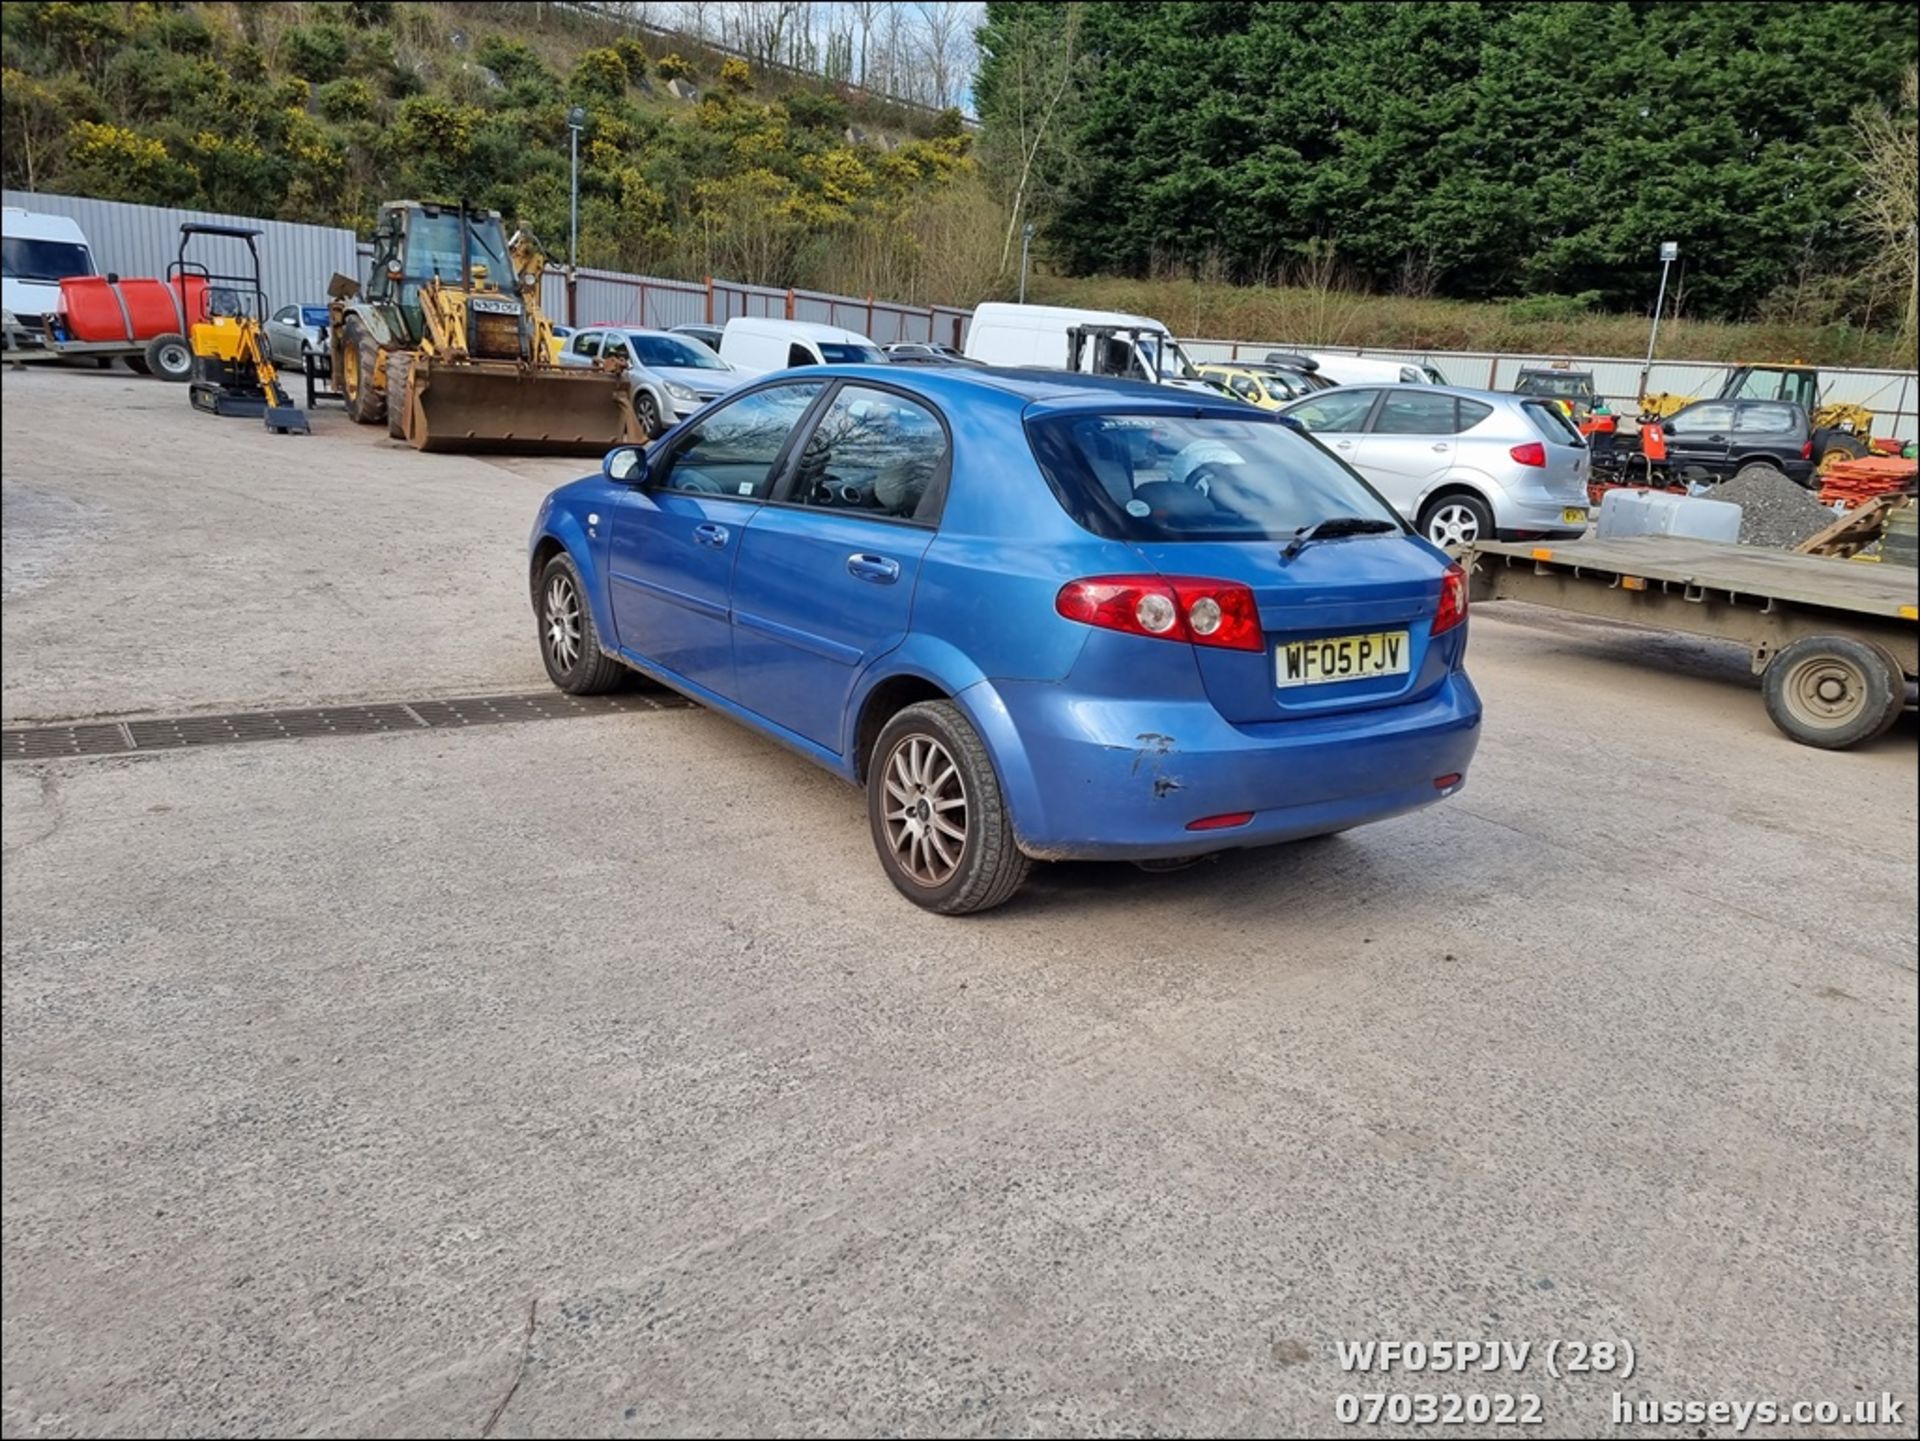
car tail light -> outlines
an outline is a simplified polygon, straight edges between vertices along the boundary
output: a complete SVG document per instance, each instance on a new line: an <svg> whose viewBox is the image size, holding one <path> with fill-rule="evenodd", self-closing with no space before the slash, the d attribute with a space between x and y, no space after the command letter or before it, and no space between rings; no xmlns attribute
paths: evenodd
<svg viewBox="0 0 1920 1441"><path fill-rule="evenodd" d="M1801 454L1803 460L1811 459L1813 452L1813 442L1810 436L1803 444Z"/></svg>
<svg viewBox="0 0 1920 1441"><path fill-rule="evenodd" d="M1539 442L1531 442L1512 447L1509 452L1512 459L1523 467L1544 468L1546 464L1546 454L1544 445Z"/></svg>
<svg viewBox="0 0 1920 1441"><path fill-rule="evenodd" d="M1067 619L1126 633L1227 649L1261 651L1265 643L1253 591L1243 584L1199 578L1149 575L1115 575L1076 580L1062 587L1056 598L1056 611Z"/></svg>
<svg viewBox="0 0 1920 1441"><path fill-rule="evenodd" d="M1462 566L1454 564L1443 574L1439 605L1430 629L1430 636L1438 636L1461 624L1467 617L1468 601L1466 576Z"/></svg>

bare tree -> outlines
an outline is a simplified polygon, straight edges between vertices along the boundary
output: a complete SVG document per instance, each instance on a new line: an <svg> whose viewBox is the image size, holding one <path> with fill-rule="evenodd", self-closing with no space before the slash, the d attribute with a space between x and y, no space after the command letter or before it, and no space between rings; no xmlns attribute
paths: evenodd
<svg viewBox="0 0 1920 1441"><path fill-rule="evenodd" d="M1053 179L1054 162L1064 155L1060 133L1064 107L1086 65L1082 47L1086 7L1078 0L1056 6L1020 6L1011 28L1000 36L992 67L990 105L983 96L982 111L995 147L1003 152L1003 166L1011 176L1008 220L1003 242L1001 273L1011 264L1012 247L1039 186ZM983 67L982 84L990 80Z"/></svg>
<svg viewBox="0 0 1920 1441"><path fill-rule="evenodd" d="M1864 180L1856 205L1854 223L1875 244L1880 257L1872 269L1904 291L1902 334L1910 343L1920 326L1920 215L1920 176L1916 166L1916 130L1920 128L1920 73L1910 67L1905 77L1897 111L1870 104L1857 111L1854 126L1859 143Z"/></svg>
<svg viewBox="0 0 1920 1441"><path fill-rule="evenodd" d="M965 64L965 50L970 28L968 7L957 0L921 0L915 5L920 21L921 43L934 93L930 103L937 107L952 103L956 81Z"/></svg>

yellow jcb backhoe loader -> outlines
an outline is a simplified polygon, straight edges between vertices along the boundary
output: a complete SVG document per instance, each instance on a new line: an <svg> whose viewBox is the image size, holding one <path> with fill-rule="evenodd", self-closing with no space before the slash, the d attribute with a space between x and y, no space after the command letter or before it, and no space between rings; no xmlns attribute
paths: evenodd
<svg viewBox="0 0 1920 1441"><path fill-rule="evenodd" d="M537 244L522 231L508 243L499 213L458 206L401 200L383 205L374 235L372 262L365 285L338 275L330 288L332 369L352 419L363 424L386 422L390 434L421 450L597 455L619 443L643 440L624 375L612 369L564 369L553 362L552 328L537 303L542 262Z"/></svg>

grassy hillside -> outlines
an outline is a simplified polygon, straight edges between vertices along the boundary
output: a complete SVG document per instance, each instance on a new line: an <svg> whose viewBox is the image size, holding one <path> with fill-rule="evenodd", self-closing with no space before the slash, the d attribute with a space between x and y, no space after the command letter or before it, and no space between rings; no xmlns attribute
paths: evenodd
<svg viewBox="0 0 1920 1441"><path fill-rule="evenodd" d="M913 300L975 301L986 284L971 239L991 228L991 207L957 114L909 113L790 76L760 76L748 65L549 6L494 4L80 4L9 0L0 19L4 66L4 174L7 185L368 228L380 201L401 196L465 197L516 215L558 253L568 241L569 108L581 108L581 263L682 276L716 274L753 282L850 290Z"/></svg>
<svg viewBox="0 0 1920 1441"><path fill-rule="evenodd" d="M1369 295L1333 288L1236 286L1185 279L1166 280L1072 279L1042 274L1029 283L1030 300L1152 315L1184 335L1209 338L1391 348L1623 356L1645 354L1649 317L1592 312L1570 297L1538 296L1501 304ZM1913 368L1914 350L1889 331L1863 330L1847 323L1808 324L1787 315L1747 324L1666 318L1661 327L1658 352L1662 358L1713 360L1802 360L1823 365Z"/></svg>

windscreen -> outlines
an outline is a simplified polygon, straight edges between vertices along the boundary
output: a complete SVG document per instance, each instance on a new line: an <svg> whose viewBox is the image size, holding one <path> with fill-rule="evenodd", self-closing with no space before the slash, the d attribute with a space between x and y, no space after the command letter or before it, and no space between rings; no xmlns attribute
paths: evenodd
<svg viewBox="0 0 1920 1441"><path fill-rule="evenodd" d="M330 324L330 314L328 308L323 306L301 306L300 311L301 321L305 326L321 327Z"/></svg>
<svg viewBox="0 0 1920 1441"><path fill-rule="evenodd" d="M88 250L82 245L66 242L7 236L0 244L0 256L5 277L17 280L55 282L63 278L93 275L94 271Z"/></svg>
<svg viewBox="0 0 1920 1441"><path fill-rule="evenodd" d="M629 337L637 358L642 365L651 368L670 368L727 370L726 364L706 347L667 335L634 335Z"/></svg>
<svg viewBox="0 0 1920 1441"><path fill-rule="evenodd" d="M420 211L410 218L407 239L408 279L422 283L438 275L445 285L460 286L463 249L459 211L451 211L432 216ZM470 264L486 266L489 282L505 291L514 288L514 273L504 254L504 241L498 222L480 215L469 215Z"/></svg>
<svg viewBox="0 0 1920 1441"><path fill-rule="evenodd" d="M1028 423L1029 438L1041 469L1062 506L1082 527L1106 537L1135 541L1286 541L1303 528L1337 516L1389 521L1397 531L1404 527L1394 510L1348 468L1283 420L1125 414L1047 416Z"/></svg>
<svg viewBox="0 0 1920 1441"><path fill-rule="evenodd" d="M1153 371L1160 377L1193 380L1201 378L1195 365L1178 342L1170 337L1158 337L1143 334L1138 341L1142 354Z"/></svg>
<svg viewBox="0 0 1920 1441"><path fill-rule="evenodd" d="M876 348L854 344L822 341L818 346L823 358L823 362L829 364L860 364L887 363L887 357Z"/></svg>
<svg viewBox="0 0 1920 1441"><path fill-rule="evenodd" d="M1592 382L1588 377L1576 375L1529 375L1522 377L1517 389L1520 393L1576 399L1586 399L1593 394Z"/></svg>

